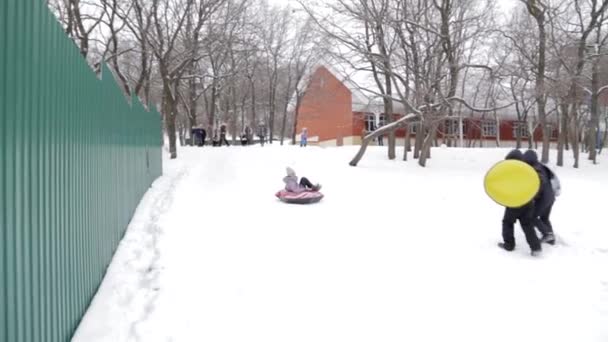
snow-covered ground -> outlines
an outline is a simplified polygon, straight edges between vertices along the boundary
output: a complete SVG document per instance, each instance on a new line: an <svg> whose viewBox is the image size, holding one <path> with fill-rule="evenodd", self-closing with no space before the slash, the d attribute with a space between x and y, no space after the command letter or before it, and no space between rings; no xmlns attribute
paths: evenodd
<svg viewBox="0 0 608 342"><path fill-rule="evenodd" d="M165 175L156 182L144 198L113 261L99 291L75 335L73 342L170 341L306 342L407 341L553 341L608 341L608 225L606 221L608 186L608 159L604 155L596 167L584 160L580 169L556 168L564 191L554 207L553 222L559 241L557 246L544 245L544 256L533 259L518 224L516 228L517 249L509 254L495 246L501 238L502 209L485 195L482 183L485 172L508 151L503 149L435 149L428 168L422 169L415 162L387 161L384 148L371 147L358 167L347 166L357 148L266 147L181 148L178 161L164 160ZM274 197L289 164L301 175L322 183L325 198L319 204L303 206L283 204Z"/></svg>

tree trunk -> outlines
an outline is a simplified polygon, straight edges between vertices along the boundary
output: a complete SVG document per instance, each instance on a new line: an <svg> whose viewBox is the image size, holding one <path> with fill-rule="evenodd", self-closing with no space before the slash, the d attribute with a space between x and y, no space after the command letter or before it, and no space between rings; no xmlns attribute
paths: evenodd
<svg viewBox="0 0 608 342"><path fill-rule="evenodd" d="M422 147L425 132L424 123L424 122L420 121L422 122L415 123L417 126L414 148L414 159L418 159L420 156L420 151Z"/></svg>
<svg viewBox="0 0 608 342"><path fill-rule="evenodd" d="M431 147L436 135L437 129L438 128L436 123L432 123L429 132L428 132L423 144L421 154L418 162L420 166L424 167L426 166L426 162L430 157Z"/></svg>
<svg viewBox="0 0 608 342"><path fill-rule="evenodd" d="M387 134L396 130L400 128L408 125L408 122L416 118L416 115L410 114L392 123L377 129L363 138L362 144L358 152L348 165L356 166L361 159L364 155L367 147L371 141L375 141L378 136Z"/></svg>
<svg viewBox="0 0 608 342"><path fill-rule="evenodd" d="M292 136L292 144L295 145L296 143L296 139L297 129L299 114L300 106L301 102L301 98L300 94L296 93L296 104L294 112L294 118Z"/></svg>
<svg viewBox="0 0 608 342"><path fill-rule="evenodd" d="M237 131L238 119L238 101L235 87L233 86L231 90L231 100L232 115L231 123L232 139L232 143L234 146L237 142L238 130Z"/></svg>
<svg viewBox="0 0 608 342"><path fill-rule="evenodd" d="M522 144L521 141L521 133L520 135L519 130L517 130L516 133L516 147L517 149L521 149Z"/></svg>
<svg viewBox="0 0 608 342"><path fill-rule="evenodd" d="M217 96L218 96L217 91L217 80L214 78L212 86L211 97L211 104L209 110L209 115L208 120L209 130L208 134L209 134L211 138L213 138L215 123L216 112Z"/></svg>
<svg viewBox="0 0 608 342"><path fill-rule="evenodd" d="M599 154L601 154L606 143L606 141L608 137L608 115L605 116L604 126L605 128L598 153Z"/></svg>
<svg viewBox="0 0 608 342"><path fill-rule="evenodd" d="M599 69L598 62L597 60L593 62L592 80L592 84L591 89L592 93L591 100L591 116L588 131L589 150L589 154L588 159L592 161L595 165L597 162L597 141L599 130L599 95L598 93L600 80L599 79Z"/></svg>
<svg viewBox="0 0 608 342"><path fill-rule="evenodd" d="M410 134L409 126L410 125L406 126L406 130L404 142L404 149L403 160L406 161L407 161L407 156L409 151L410 153L411 149Z"/></svg>
<svg viewBox="0 0 608 342"><path fill-rule="evenodd" d="M269 130L269 143L271 144L273 143L274 135L275 114L276 106L276 76L273 76L273 80L271 82L269 101L269 122L268 126ZM275 69L276 71L276 66Z"/></svg>
<svg viewBox="0 0 608 342"><path fill-rule="evenodd" d="M256 108L255 83L252 77L249 81L250 81L251 101L252 125L252 129L255 129L257 132L257 125L258 127L257 118Z"/></svg>
<svg viewBox="0 0 608 342"><path fill-rule="evenodd" d="M176 118L174 104L171 98L172 96L168 86L164 86L164 106L165 120L168 138L169 138L169 147L170 159L177 159L176 142Z"/></svg>
<svg viewBox="0 0 608 342"><path fill-rule="evenodd" d="M564 164L564 150L567 139L568 131L568 105L564 102L560 104L560 111L561 109L560 117L558 142L558 146L557 165L562 167Z"/></svg>
<svg viewBox="0 0 608 342"><path fill-rule="evenodd" d="M392 83L390 75L386 73L385 78L385 86L387 97L384 98L385 118L387 123L393 123L393 112L392 87ZM396 157L396 136L395 131L391 131L388 135L388 156L389 160L394 160ZM390 65L387 60L384 62L386 70L390 70Z"/></svg>
<svg viewBox="0 0 608 342"><path fill-rule="evenodd" d="M406 138L404 140L404 146L403 157L403 161L407 161L408 159L408 142L407 144L408 138L406 133Z"/></svg>
<svg viewBox="0 0 608 342"><path fill-rule="evenodd" d="M189 91L189 99L188 118L191 129L192 128L197 126L197 115L196 92L196 86L195 81L192 79L188 81Z"/></svg>
<svg viewBox="0 0 608 342"><path fill-rule="evenodd" d="M570 140L572 144L572 147L574 159L574 163L573 167L578 169L579 165L579 155L580 153L578 125L577 115L578 107L576 103L573 103L571 109L570 122L571 120L570 129Z"/></svg>

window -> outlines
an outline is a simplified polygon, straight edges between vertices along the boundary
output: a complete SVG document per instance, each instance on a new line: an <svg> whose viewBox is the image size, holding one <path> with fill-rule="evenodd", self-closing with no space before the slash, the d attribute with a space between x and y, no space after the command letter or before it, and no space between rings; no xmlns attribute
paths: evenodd
<svg viewBox="0 0 608 342"><path fill-rule="evenodd" d="M386 115L384 114L380 114L379 116L379 120L378 127L382 127L382 126L386 125Z"/></svg>
<svg viewBox="0 0 608 342"><path fill-rule="evenodd" d="M550 139L558 139L558 136L559 132L557 127L556 126L556 125L551 124L547 124L546 127L546 133L547 131L550 135Z"/></svg>
<svg viewBox="0 0 608 342"><path fill-rule="evenodd" d="M497 135L497 125L496 121L490 120L486 121L482 121L481 126L482 132L482 136L489 137L496 137Z"/></svg>
<svg viewBox="0 0 608 342"><path fill-rule="evenodd" d="M420 123L418 122L413 122L408 125L409 126L410 134L416 134L418 131L418 127L419 129Z"/></svg>
<svg viewBox="0 0 608 342"><path fill-rule="evenodd" d="M369 132L374 131L375 129L375 117L373 114L369 113L368 113L366 114L365 115L365 130Z"/></svg>
<svg viewBox="0 0 608 342"><path fill-rule="evenodd" d="M446 119L444 123L444 133L447 135L458 135L459 133L459 123L458 119Z"/></svg>
<svg viewBox="0 0 608 342"><path fill-rule="evenodd" d="M527 122L521 121L516 121L514 122L513 123L513 137L516 138L519 136L521 138L527 138L528 136L528 131Z"/></svg>

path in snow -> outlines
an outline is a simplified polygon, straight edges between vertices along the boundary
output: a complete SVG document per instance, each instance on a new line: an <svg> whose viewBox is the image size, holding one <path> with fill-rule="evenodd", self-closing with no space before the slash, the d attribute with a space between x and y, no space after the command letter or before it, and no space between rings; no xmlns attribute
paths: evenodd
<svg viewBox="0 0 608 342"><path fill-rule="evenodd" d="M164 177L170 184L147 196L153 203L144 223L132 225L112 265L124 265L111 270L74 341L408 341L603 341L608 335L608 280L604 270L608 258L605 232L597 226L605 222L601 202L585 205L580 199L586 189L606 194L608 185L599 171L591 168L584 178L571 169L560 172L565 194L556 206L553 223L565 244L545 249L545 256L539 260L529 257L523 236L517 229L518 250L509 254L494 247L499 240L502 211L486 197L480 183L486 169L503 155L503 151L479 150L464 153L438 149L427 170L410 163L384 161L384 150L372 149L357 169L346 165L355 150L349 149L231 147L211 149L185 149L180 152L181 161L168 162L173 169ZM318 205L300 206L280 204L272 194L280 188L286 165L293 166L299 174L323 183L324 200Z"/></svg>

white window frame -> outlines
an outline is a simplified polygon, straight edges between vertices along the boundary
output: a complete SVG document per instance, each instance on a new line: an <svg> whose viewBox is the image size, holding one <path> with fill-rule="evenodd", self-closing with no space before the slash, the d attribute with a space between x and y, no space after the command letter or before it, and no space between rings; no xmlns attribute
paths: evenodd
<svg viewBox="0 0 608 342"><path fill-rule="evenodd" d="M548 123L545 127L545 130L548 130L550 134L550 139L558 139L559 135L559 133L558 126L552 123Z"/></svg>
<svg viewBox="0 0 608 342"><path fill-rule="evenodd" d="M498 126L496 121L492 120L485 120L481 122L481 128L482 136L487 137L497 137L498 133ZM487 132L489 131L490 133Z"/></svg>
<svg viewBox="0 0 608 342"><path fill-rule="evenodd" d="M529 133L528 124L526 121L513 121L513 125L512 130L513 136L516 140L517 136L517 130L520 130L520 138L527 138L529 137Z"/></svg>
<svg viewBox="0 0 608 342"><path fill-rule="evenodd" d="M381 127L387 124L387 118L386 114L379 114L378 119L378 126L376 127Z"/></svg>
<svg viewBox="0 0 608 342"><path fill-rule="evenodd" d="M373 113L366 113L364 117L365 130L369 132L373 131L372 127L376 127L376 123L375 116Z"/></svg>
<svg viewBox="0 0 608 342"><path fill-rule="evenodd" d="M410 134L417 134L418 130L420 127L420 122L411 122L408 124L408 128L410 132Z"/></svg>
<svg viewBox="0 0 608 342"><path fill-rule="evenodd" d="M446 119L444 122L444 134L450 136L455 136L459 135L459 120L457 119Z"/></svg>

